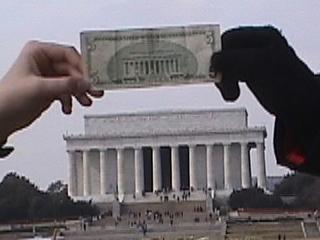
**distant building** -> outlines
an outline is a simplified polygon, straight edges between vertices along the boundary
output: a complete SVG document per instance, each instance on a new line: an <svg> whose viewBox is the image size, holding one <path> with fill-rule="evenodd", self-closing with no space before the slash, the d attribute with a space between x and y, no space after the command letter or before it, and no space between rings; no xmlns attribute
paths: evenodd
<svg viewBox="0 0 320 240"><path fill-rule="evenodd" d="M249 188L252 182L251 175L250 150L254 148L256 152L254 161L258 161L258 172L257 185L263 189L267 188L264 147L266 132L265 127L248 127L246 109L240 109L223 109L144 112L85 116L85 131L83 135L69 135L65 136L69 158L69 195L76 199L91 199L98 202L110 202L116 199L120 201L159 201L164 199L164 195L180 196L185 191L191 191L190 196L199 199L206 199L206 192L213 197L218 194L230 194L233 189Z"/></svg>

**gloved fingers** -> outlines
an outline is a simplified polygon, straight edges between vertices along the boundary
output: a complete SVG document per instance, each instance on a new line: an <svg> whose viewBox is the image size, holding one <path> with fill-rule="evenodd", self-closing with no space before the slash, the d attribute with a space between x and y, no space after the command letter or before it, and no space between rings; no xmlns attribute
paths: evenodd
<svg viewBox="0 0 320 240"><path fill-rule="evenodd" d="M313 73L304 62L300 60L279 31L271 27L250 27L235 29L225 32L222 37L222 51L214 53L211 59L210 72L221 77L221 81L216 84L222 95L225 100L232 101L236 100L240 93L238 82L241 81L245 82L249 88L259 101L269 112L278 116L291 116L299 122L299 116L314 115L310 113L315 109L320 109L319 104L320 94L319 96L320 83L316 79Z"/></svg>
<svg viewBox="0 0 320 240"><path fill-rule="evenodd" d="M263 70L265 74L269 74L270 70L274 73L273 69L279 68L278 61L274 61L273 56L267 53L271 51L268 49L228 49L217 52L212 55L211 60L210 67L209 71L216 74L221 73L224 81L245 81L249 80L259 75Z"/></svg>
<svg viewBox="0 0 320 240"><path fill-rule="evenodd" d="M266 66L270 70L274 66L274 62L265 63L269 61L265 55L265 50L257 49L229 49L213 54L211 59L210 72L215 74L215 75L219 74L221 78L220 82L216 84L222 95L225 100L229 101L233 101L237 99L240 94L239 81L252 82L251 80L254 79L258 84L260 76L259 72L263 72L268 75L269 71L266 71Z"/></svg>
<svg viewBox="0 0 320 240"><path fill-rule="evenodd" d="M244 73L250 74L254 68L262 69L268 67L268 69L277 67L274 60L280 48L283 52L288 52L289 47L286 40L277 29L270 26L265 26L263 27L242 27L229 30L223 33L221 38L222 44L222 51L213 54L211 61L210 72L213 73L220 73L225 74L227 71L230 72L229 76L233 76L239 80L245 81L247 79L239 79L239 77L246 77Z"/></svg>
<svg viewBox="0 0 320 240"><path fill-rule="evenodd" d="M240 94L240 90L239 85L237 81L222 81L218 83L215 83L225 101L234 101L238 98Z"/></svg>
<svg viewBox="0 0 320 240"><path fill-rule="evenodd" d="M222 50L233 49L248 49L255 48L257 49L262 48L266 48L278 46L288 45L286 39L284 38L279 30L271 26L262 26L258 27L242 27L229 30L223 33L221 38L222 44Z"/></svg>

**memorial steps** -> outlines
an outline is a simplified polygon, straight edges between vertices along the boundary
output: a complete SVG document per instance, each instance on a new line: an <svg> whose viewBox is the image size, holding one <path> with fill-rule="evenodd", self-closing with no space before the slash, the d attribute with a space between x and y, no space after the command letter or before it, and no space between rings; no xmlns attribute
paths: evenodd
<svg viewBox="0 0 320 240"><path fill-rule="evenodd" d="M131 212L145 212L146 210L157 211L168 211L173 213L176 212L182 212L186 213L190 212L194 213L194 207L201 207L205 213L206 209L206 205L205 201L182 201L178 202L174 201L170 201L168 202L155 203L135 204L136 203L128 204L124 204L124 213L128 214L131 209Z"/></svg>
<svg viewBox="0 0 320 240"><path fill-rule="evenodd" d="M88 232L78 231L67 234L68 239L79 239L80 235L82 239L110 239L114 240L153 239L153 240L160 239L172 240L181 239L204 239L223 240L224 225L225 224L215 220L214 215L211 220L206 212L206 205L205 201L201 201L197 202L193 201L182 201L178 202L172 201L168 202L139 204L123 204L121 219L116 225L114 219L110 216L104 218L92 224L87 231ZM141 229L137 226L140 218L140 222L146 221L148 231L146 237L143 237ZM161 223L158 218L154 218L154 213L158 213L162 214L163 221ZM173 221L171 224L168 213L174 215ZM183 216L180 216L181 212L183 212ZM196 217L199 221L195 222ZM139 219L139 213L141 213L140 217Z"/></svg>
<svg viewBox="0 0 320 240"><path fill-rule="evenodd" d="M153 203L139 204L135 203L127 204L122 204L121 209L121 222L117 223L120 225L126 227L130 226L131 221L136 223L146 221L147 224L159 224L159 219L154 219L153 213L158 213L162 215L163 223L165 225L170 225L170 219L169 215L172 214L173 216L173 224L188 223L200 222L201 223L210 222L214 222L214 216L210 219L206 210L206 201L179 201L181 202L169 201L171 202ZM110 216L106 216L95 224L98 226L114 226L114 219Z"/></svg>

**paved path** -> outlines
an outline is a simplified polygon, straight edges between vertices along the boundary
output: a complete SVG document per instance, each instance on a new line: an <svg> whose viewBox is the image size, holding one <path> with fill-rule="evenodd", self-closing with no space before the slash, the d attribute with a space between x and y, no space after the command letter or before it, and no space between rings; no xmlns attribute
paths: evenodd
<svg viewBox="0 0 320 240"><path fill-rule="evenodd" d="M211 239L215 239L219 240L222 239L221 236L222 225L219 223L215 224L197 224L177 226L167 227L169 226L150 226L146 235L144 239L142 234L136 229L128 229L106 230L95 231L81 232L71 232L67 234L66 239L78 239L83 240L87 239L98 240L107 239L120 240L131 240L146 239L159 238L160 240L164 237L165 240L170 239L176 239L176 237L182 237L195 236L200 237L207 236L211 236L210 240Z"/></svg>

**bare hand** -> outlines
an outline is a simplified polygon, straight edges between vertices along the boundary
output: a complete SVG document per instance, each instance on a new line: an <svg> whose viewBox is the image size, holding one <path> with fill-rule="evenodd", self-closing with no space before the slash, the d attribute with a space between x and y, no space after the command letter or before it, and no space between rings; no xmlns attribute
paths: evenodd
<svg viewBox="0 0 320 240"><path fill-rule="evenodd" d="M81 57L75 48L56 44L32 41L27 43L11 68L0 83L0 143L4 143L10 134L29 125L36 119L57 99L61 102L63 113L68 114L72 113L72 98L75 97L80 104L84 106L89 106L93 103L91 97L99 97L103 96L103 91L91 90L89 82L83 80L83 70Z"/></svg>

